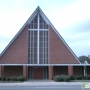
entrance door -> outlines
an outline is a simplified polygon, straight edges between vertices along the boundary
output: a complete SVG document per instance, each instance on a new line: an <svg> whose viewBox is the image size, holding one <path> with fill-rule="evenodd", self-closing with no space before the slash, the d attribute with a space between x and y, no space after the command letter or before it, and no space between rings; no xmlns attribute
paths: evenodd
<svg viewBox="0 0 90 90"><path fill-rule="evenodd" d="M34 67L34 79L43 79L43 67Z"/></svg>

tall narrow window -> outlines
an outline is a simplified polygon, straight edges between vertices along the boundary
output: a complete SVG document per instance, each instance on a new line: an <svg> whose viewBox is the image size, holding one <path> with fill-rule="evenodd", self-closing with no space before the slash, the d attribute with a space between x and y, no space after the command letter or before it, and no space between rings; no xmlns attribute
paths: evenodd
<svg viewBox="0 0 90 90"><path fill-rule="evenodd" d="M48 26L44 19L40 16L42 15L37 14L39 15L35 16L35 17L31 22L29 25L28 34L28 63L31 64L47 64L48 62Z"/></svg>

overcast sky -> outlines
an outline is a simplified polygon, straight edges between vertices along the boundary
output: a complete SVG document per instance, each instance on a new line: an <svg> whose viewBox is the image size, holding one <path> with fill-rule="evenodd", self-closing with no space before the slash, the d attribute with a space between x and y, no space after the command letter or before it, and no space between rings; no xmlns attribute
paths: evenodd
<svg viewBox="0 0 90 90"><path fill-rule="evenodd" d="M11 40L20 29L22 26L33 12L39 5L41 9L42 9L45 14L49 19L57 30L59 32L66 42L74 52L77 56L86 55L86 56L90 55L90 0L0 0L0 53L1 53Z"/></svg>

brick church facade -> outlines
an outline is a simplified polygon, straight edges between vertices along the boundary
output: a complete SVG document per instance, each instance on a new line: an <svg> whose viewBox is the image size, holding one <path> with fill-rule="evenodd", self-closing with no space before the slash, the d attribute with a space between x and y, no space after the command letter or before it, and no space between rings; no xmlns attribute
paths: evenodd
<svg viewBox="0 0 90 90"><path fill-rule="evenodd" d="M3 51L0 55L0 77L3 76L9 77L14 76L18 76L22 75L26 77L26 79L52 79L53 77L53 76L62 74L71 75L90 75L90 69L89 65L82 65L79 61L77 57L67 44L62 37L51 23L43 12L40 8L41 7L37 7L36 9L30 17L26 22L15 36L8 45Z"/></svg>

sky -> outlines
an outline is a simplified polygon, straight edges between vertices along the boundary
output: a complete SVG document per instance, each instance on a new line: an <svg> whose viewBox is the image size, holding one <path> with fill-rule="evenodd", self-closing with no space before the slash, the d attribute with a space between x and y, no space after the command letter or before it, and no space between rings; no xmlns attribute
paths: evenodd
<svg viewBox="0 0 90 90"><path fill-rule="evenodd" d="M58 31L69 46L78 57L83 55L87 56L90 55L90 0L0 0L0 54L8 44L13 38L23 25L37 7L38 6L39 6L48 18L52 23L57 30Z"/></svg>

